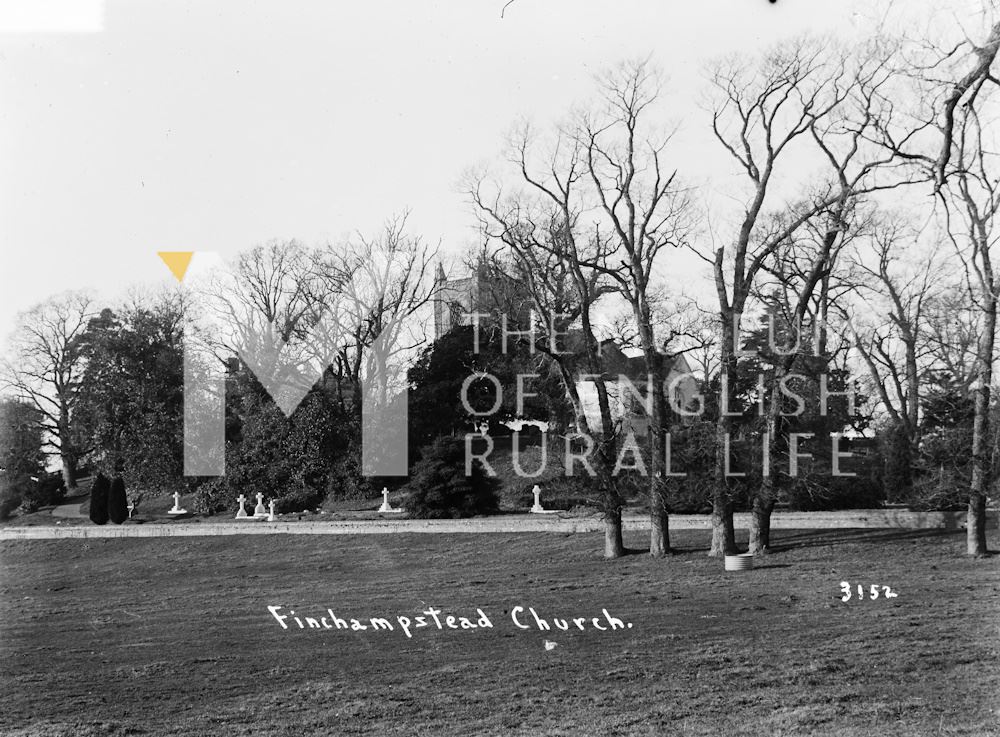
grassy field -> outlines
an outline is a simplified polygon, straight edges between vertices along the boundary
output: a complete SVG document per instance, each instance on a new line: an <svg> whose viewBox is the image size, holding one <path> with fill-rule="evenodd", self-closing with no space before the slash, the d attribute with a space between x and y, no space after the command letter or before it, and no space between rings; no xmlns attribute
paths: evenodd
<svg viewBox="0 0 1000 737"><path fill-rule="evenodd" d="M721 561L706 558L707 533L686 530L673 535L682 552L659 562L639 553L614 562L602 561L595 535L413 535L345 537L252 537L0 542L0 732L6 735L457 735L490 734L557 735L1000 735L1000 557L972 561L962 556L964 532L775 531L777 550L752 572L724 574ZM266 607L319 619L329 607L340 619L386 617L396 626L392 632L292 628L284 631ZM482 608L493 628L400 631L398 616L414 619L429 607L476 621ZM516 607L533 607L541 618L580 618L586 630L548 631L515 627L509 612ZM898 597L858 600L856 584L890 585ZM590 619L607 626L603 608L632 628L599 631ZM840 581L852 583L852 600L842 603ZM642 537L626 540L641 549Z"/></svg>

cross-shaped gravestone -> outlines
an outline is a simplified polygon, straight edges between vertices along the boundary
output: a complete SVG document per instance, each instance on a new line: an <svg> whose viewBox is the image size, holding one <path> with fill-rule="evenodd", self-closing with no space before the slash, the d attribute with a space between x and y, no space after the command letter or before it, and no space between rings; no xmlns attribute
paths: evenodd
<svg viewBox="0 0 1000 737"><path fill-rule="evenodd" d="M540 500L541 488L537 485L535 485L532 490L534 497L534 504L530 511L533 513L543 513L547 511L542 506Z"/></svg>
<svg viewBox="0 0 1000 737"><path fill-rule="evenodd" d="M269 503L269 512L268 521L276 521L275 508L275 503L273 499Z"/></svg>
<svg viewBox="0 0 1000 737"><path fill-rule="evenodd" d="M180 496L181 496L179 492L175 492L173 495L174 499L174 505L172 509L168 510L168 514L175 515L185 514L188 512L180 507Z"/></svg>
<svg viewBox="0 0 1000 737"><path fill-rule="evenodd" d="M246 497L241 493L237 499L240 507L236 515L237 519L245 518L248 516L245 509Z"/></svg>
<svg viewBox="0 0 1000 737"><path fill-rule="evenodd" d="M267 511L263 503L263 493L256 493L257 503L254 512L254 518L266 518L268 515Z"/></svg>
<svg viewBox="0 0 1000 737"><path fill-rule="evenodd" d="M388 499L389 493L388 489L385 486L382 491L383 497L383 502L378 511L381 513L393 513L403 511L398 508L393 508L390 504Z"/></svg>

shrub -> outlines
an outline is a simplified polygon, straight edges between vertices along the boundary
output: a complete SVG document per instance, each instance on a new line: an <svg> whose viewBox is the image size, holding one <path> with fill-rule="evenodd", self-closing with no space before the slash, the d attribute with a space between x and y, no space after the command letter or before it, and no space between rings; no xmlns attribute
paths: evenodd
<svg viewBox="0 0 1000 737"><path fill-rule="evenodd" d="M41 506L38 500L32 497L26 497L21 500L20 504L18 507L18 511L22 514L30 514L36 512Z"/></svg>
<svg viewBox="0 0 1000 737"><path fill-rule="evenodd" d="M676 425L670 428L671 473L685 473L684 477L668 476L663 479L663 490L670 513L690 514L711 512L712 506L712 493L715 486L715 461L716 439L714 422L698 422L688 425ZM740 469L751 463L744 457L738 460ZM639 492L648 497L647 488L640 488ZM641 479L643 487L648 487L648 479ZM732 455L737 456L738 444ZM737 484L731 485L735 493Z"/></svg>
<svg viewBox="0 0 1000 737"><path fill-rule="evenodd" d="M16 484L12 483L8 470L0 470L0 520L6 520L10 518L11 514L18 506L21 502L21 494Z"/></svg>
<svg viewBox="0 0 1000 737"><path fill-rule="evenodd" d="M327 482L326 497L333 500L358 500L372 498L376 494L373 479L363 476L361 472L360 453L359 449L352 447L346 450L344 456L335 461L331 468Z"/></svg>
<svg viewBox="0 0 1000 737"><path fill-rule="evenodd" d="M276 513L281 514L313 510L322 504L325 494L320 490L302 486L274 500Z"/></svg>
<svg viewBox="0 0 1000 737"><path fill-rule="evenodd" d="M413 477L404 489L410 493L402 506L415 518L452 518L494 513L498 510L497 481L487 475L480 461L474 460L471 466L471 475L465 475L465 446L464 441L442 436L424 451L422 459L415 467Z"/></svg>
<svg viewBox="0 0 1000 737"><path fill-rule="evenodd" d="M224 477L217 477L200 484L195 491L195 511L201 514L212 515L226 511L232 503L233 497Z"/></svg>
<svg viewBox="0 0 1000 737"><path fill-rule="evenodd" d="M17 497L5 496L0 499L0 521L9 519L13 511L17 508L20 503L20 499Z"/></svg>
<svg viewBox="0 0 1000 737"><path fill-rule="evenodd" d="M683 478L667 478L664 483L664 491L668 512L675 514L701 514L710 513L712 509L711 495L715 485L715 478L713 474L702 471L690 472Z"/></svg>
<svg viewBox="0 0 1000 737"><path fill-rule="evenodd" d="M20 505L26 511L34 511L47 502L42 496L45 490L41 488L45 478L44 465L42 417L36 409L22 401L3 398L0 402L0 480L0 517L5 518Z"/></svg>
<svg viewBox="0 0 1000 737"><path fill-rule="evenodd" d="M110 521L116 524L122 524L128 517L128 511L127 507L128 503L124 482L121 476L115 476L111 482L109 491L107 508Z"/></svg>
<svg viewBox="0 0 1000 737"><path fill-rule="evenodd" d="M233 383L235 411L239 424L228 435L224 484L226 491L220 499L212 501L212 507L234 508L235 501L241 493L251 500L258 492L278 503L285 496L301 497L303 489L313 490L318 499L311 506L318 506L327 490L334 461L343 458L347 435L353 426L337 407L335 398L325 390L317 389L309 393L290 418L286 417L254 380L249 386Z"/></svg>
<svg viewBox="0 0 1000 737"><path fill-rule="evenodd" d="M873 474L866 475L859 473L856 477L808 476L795 479L787 490L787 498L790 509L798 511L821 511L851 509L874 509L881 508L885 501L885 493L879 478Z"/></svg>
<svg viewBox="0 0 1000 737"><path fill-rule="evenodd" d="M7 519L16 508L23 514L35 513L41 507L59 503L65 497L65 488L60 474L50 474L40 473L38 477L33 477L23 473L13 475L4 471L0 483L0 519Z"/></svg>
<svg viewBox="0 0 1000 737"><path fill-rule="evenodd" d="M108 503L110 488L110 481L103 473L99 473L95 479L91 489L90 500L89 517L94 524L103 525L109 521L108 507Z"/></svg>
<svg viewBox="0 0 1000 737"><path fill-rule="evenodd" d="M879 435L879 451L883 461L883 470L882 477L886 498L894 502L906 498L910 494L913 484L913 466L914 462L909 441L901 426L893 424Z"/></svg>
<svg viewBox="0 0 1000 737"><path fill-rule="evenodd" d="M587 507L597 509L599 505L596 488L589 477L558 477L545 482L538 483L541 489L541 505L548 510L568 511L581 507ZM535 485L527 480L518 491L513 500L513 505L521 511L525 511L533 506L534 496L532 490Z"/></svg>
<svg viewBox="0 0 1000 737"><path fill-rule="evenodd" d="M972 472L971 449L972 432L969 426L937 427L923 436L917 461L916 472L910 493L903 499L913 511L939 511L960 510L967 505Z"/></svg>
<svg viewBox="0 0 1000 737"><path fill-rule="evenodd" d="M574 481L574 477L567 477L564 465L565 448L563 438L542 436L546 442L544 451L537 434L527 432L516 435L493 437L493 448L487 458L487 462L495 473L495 478L499 486L499 494L506 504L521 506L526 493L531 507L533 497L529 492L536 483L545 490L567 478ZM484 453L487 445L479 438L474 438L472 442L473 453ZM520 472L515 468L512 446L516 439L518 443L518 463ZM585 485L591 479L584 475L576 478L577 483ZM541 473L528 478L523 474L536 474L541 468ZM577 464L576 473L583 474L582 470Z"/></svg>
<svg viewBox="0 0 1000 737"><path fill-rule="evenodd" d="M65 499L66 493L66 488L61 473L55 472L40 475L36 488L37 496L41 505L55 505L60 503Z"/></svg>
<svg viewBox="0 0 1000 737"><path fill-rule="evenodd" d="M913 485L911 492L905 500L910 510L917 511L961 511L967 507L969 495L969 479L963 469L948 468L942 465L937 470L928 470L918 476Z"/></svg>

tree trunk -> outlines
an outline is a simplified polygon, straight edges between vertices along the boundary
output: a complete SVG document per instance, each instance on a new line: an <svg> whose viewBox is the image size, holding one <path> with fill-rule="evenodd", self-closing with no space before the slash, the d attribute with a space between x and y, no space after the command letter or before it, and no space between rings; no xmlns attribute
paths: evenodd
<svg viewBox="0 0 1000 737"><path fill-rule="evenodd" d="M723 409L731 409L733 403L737 364L734 346L735 334L733 314L723 314L721 345L721 372L728 377L726 384L727 397L724 403L720 395L719 415L716 425L715 483L713 488L711 521L712 525L712 540L709 556L716 557L729 554L737 554L733 522L733 514L728 492L728 480L725 473L727 463L726 450L732 427L731 418L725 415Z"/></svg>
<svg viewBox="0 0 1000 737"><path fill-rule="evenodd" d="M605 540L604 557L608 559L620 558L625 555L625 550L623 542L621 509L616 510L609 510L604 513L604 524Z"/></svg>
<svg viewBox="0 0 1000 737"><path fill-rule="evenodd" d="M713 499L713 510L711 515L712 531L712 539L711 546L708 556L717 557L724 555L737 555L732 507L728 500L719 501L718 499Z"/></svg>
<svg viewBox="0 0 1000 737"><path fill-rule="evenodd" d="M61 456L61 470L62 476L67 492L73 491L77 489L76 472L76 459L72 454L64 453Z"/></svg>
<svg viewBox="0 0 1000 737"><path fill-rule="evenodd" d="M651 488L650 515L651 530L650 539L650 555L654 557L662 557L670 553L669 532L669 516L660 485L660 480L655 477L651 480L656 488Z"/></svg>
<svg viewBox="0 0 1000 737"><path fill-rule="evenodd" d="M606 387L602 380L596 383L601 419L601 435L595 438L589 423L583 403L576 386L574 377L569 367L560 360L557 364L560 371L567 397L574 409L577 431L597 441L594 457L595 471L600 490L600 500L604 523L605 537L604 558L621 558L625 553L623 541L622 502L613 473L616 445L613 425L610 413L610 404Z"/></svg>
<svg viewBox="0 0 1000 737"><path fill-rule="evenodd" d="M780 382L787 374L791 364L791 359L782 359L775 368L765 422L764 445L764 454L769 461L761 480L761 484L754 493L751 505L749 552L754 555L766 554L769 543L770 515L777 498L777 485L775 479L775 461L778 451L779 414L781 405Z"/></svg>
<svg viewBox="0 0 1000 737"><path fill-rule="evenodd" d="M662 356L657 352L647 313L646 318L647 324L643 332L643 338L650 395L648 400L651 408L649 419L650 448L649 481L650 513L650 556L661 557L670 551L668 511L664 493L662 473L665 456L665 429L667 422L666 400L663 384Z"/></svg>
<svg viewBox="0 0 1000 737"><path fill-rule="evenodd" d="M983 327L977 349L977 378L979 386L976 391L972 446L972 472L967 519L967 554L975 556L984 556L987 552L986 529L986 500L991 467L990 428L990 407L993 357L995 345L997 302L992 298L984 308Z"/></svg>
<svg viewBox="0 0 1000 737"><path fill-rule="evenodd" d="M618 558L625 554L622 538L622 508L623 502L613 472L616 450L615 434L610 412L610 405L606 387L602 379L596 383L602 426L602 431L595 460L598 465L597 472L601 480L602 492L602 503L604 507L606 536L605 543L605 558Z"/></svg>
<svg viewBox="0 0 1000 737"><path fill-rule="evenodd" d="M771 517L775 504L773 500L769 501L758 494L754 499L751 512L749 534L749 547L748 552L754 555L763 555L769 553L770 541L770 527Z"/></svg>
<svg viewBox="0 0 1000 737"><path fill-rule="evenodd" d="M986 528L986 498L983 494L970 493L967 514L967 555L981 557L987 555Z"/></svg>
<svg viewBox="0 0 1000 737"><path fill-rule="evenodd" d="M775 502L773 499L765 505L764 513L762 517L761 538L765 552L769 552L770 548L770 534L772 513L775 507Z"/></svg>

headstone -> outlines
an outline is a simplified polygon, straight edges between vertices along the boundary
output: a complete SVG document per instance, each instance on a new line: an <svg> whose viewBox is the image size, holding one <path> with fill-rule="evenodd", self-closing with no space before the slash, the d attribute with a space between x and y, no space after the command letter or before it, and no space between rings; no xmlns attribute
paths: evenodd
<svg viewBox="0 0 1000 737"><path fill-rule="evenodd" d="M254 518L267 518L268 514L267 510L263 503L263 493L256 493L257 503L254 512Z"/></svg>
<svg viewBox="0 0 1000 737"><path fill-rule="evenodd" d="M385 486L382 491L383 497L383 502L378 511L381 513L397 513L403 511L400 509L391 507L388 499L389 493L388 489Z"/></svg>
<svg viewBox="0 0 1000 737"><path fill-rule="evenodd" d="M128 516L131 520L135 506L134 502L130 501L127 507L128 511Z"/></svg>
<svg viewBox="0 0 1000 737"><path fill-rule="evenodd" d="M172 509L168 510L167 514L174 515L187 514L187 510L180 508L180 496L181 496L179 492L175 492L173 495L174 499L174 505Z"/></svg>
<svg viewBox="0 0 1000 737"><path fill-rule="evenodd" d="M533 487L532 492L534 496L534 504L530 511L533 513L543 513L547 511L542 507L540 500L541 489L537 484Z"/></svg>
<svg viewBox="0 0 1000 737"><path fill-rule="evenodd" d="M247 513L245 507L245 502L247 501L244 495L240 494L237 500L240 506L240 507L236 515L236 519L240 519L247 518Z"/></svg>
<svg viewBox="0 0 1000 737"><path fill-rule="evenodd" d="M268 521L276 521L275 509L275 501L271 500L269 503L269 514L267 518Z"/></svg>

